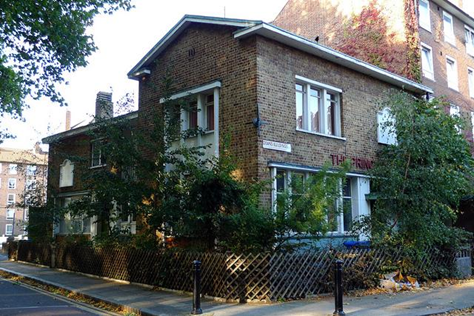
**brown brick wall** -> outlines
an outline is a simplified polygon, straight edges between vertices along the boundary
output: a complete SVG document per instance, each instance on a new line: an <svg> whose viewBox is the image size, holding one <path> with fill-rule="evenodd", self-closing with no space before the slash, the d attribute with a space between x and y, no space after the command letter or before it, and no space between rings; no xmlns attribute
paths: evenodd
<svg viewBox="0 0 474 316"><path fill-rule="evenodd" d="M140 82L139 93L139 124L141 128L148 128L153 122L151 115L153 107L160 107L159 101L161 94L160 90L166 70L173 81L175 91L185 90L217 80L221 80L219 118L220 139L221 153L224 137L230 136L231 140L230 146L239 166L239 174L248 180L257 175L257 160L256 151L257 137L256 130L250 123L256 116L256 48L255 39L239 41L234 39L232 34L235 29L230 27L195 24L187 28L167 49L163 54L159 56L151 70L151 76L145 81ZM194 57L189 57L188 50L192 49L195 53Z"/></svg>
<svg viewBox="0 0 474 316"><path fill-rule="evenodd" d="M259 170L261 178L268 178L269 174L267 167L268 161L276 161L317 167L321 166L326 162L331 162L331 154L342 154L350 157L354 156L373 160L378 147L376 126L377 118L377 103L386 98L393 87L367 76L300 51L291 48L259 36L257 41L258 55L258 101L262 108L261 117L270 123L263 127L258 143L259 157ZM346 140L342 140L296 131L295 74L300 76L339 88L343 90L341 106L342 111L342 133ZM288 153L263 149L262 140L268 140L292 144L292 152Z"/></svg>
<svg viewBox="0 0 474 316"><path fill-rule="evenodd" d="M49 167L48 180L48 197L51 198L51 197L61 193L78 192L85 189L84 177L90 172L90 136L86 135L80 135L68 138L67 138L49 145L49 156L48 163ZM74 179L72 187L59 187L59 178L60 166L66 158L67 159L74 163Z"/></svg>

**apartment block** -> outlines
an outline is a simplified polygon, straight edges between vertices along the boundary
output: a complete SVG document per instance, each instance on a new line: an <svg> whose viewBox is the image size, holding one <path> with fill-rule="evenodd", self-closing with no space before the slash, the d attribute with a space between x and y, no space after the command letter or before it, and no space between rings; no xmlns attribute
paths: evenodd
<svg viewBox="0 0 474 316"><path fill-rule="evenodd" d="M9 148L0 148L0 234L0 238L24 236L26 234L25 225L28 220L28 210L29 204L28 199L29 195L40 191L44 192L43 197L46 197L47 163L47 153L43 152L37 143L33 150L25 150Z"/></svg>

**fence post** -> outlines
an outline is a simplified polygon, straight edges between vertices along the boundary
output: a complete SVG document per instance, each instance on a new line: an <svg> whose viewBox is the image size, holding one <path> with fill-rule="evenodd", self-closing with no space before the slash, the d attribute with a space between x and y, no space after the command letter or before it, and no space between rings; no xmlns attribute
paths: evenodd
<svg viewBox="0 0 474 316"><path fill-rule="evenodd" d="M50 246L50 252L51 250L50 257L50 268L55 268L56 266L56 245L52 243Z"/></svg>
<svg viewBox="0 0 474 316"><path fill-rule="evenodd" d="M200 287L201 276L200 275L200 270L201 262L197 260L195 260L194 262L193 260L194 270L194 278L193 299L193 309L191 313L193 315L203 314L202 313L202 311L200 301L201 290Z"/></svg>
<svg viewBox="0 0 474 316"><path fill-rule="evenodd" d="M343 261L338 259L335 263L335 291L334 289L335 297L335 312L334 310L333 316L344 316L345 314L343 310L343 298L342 277L342 267Z"/></svg>

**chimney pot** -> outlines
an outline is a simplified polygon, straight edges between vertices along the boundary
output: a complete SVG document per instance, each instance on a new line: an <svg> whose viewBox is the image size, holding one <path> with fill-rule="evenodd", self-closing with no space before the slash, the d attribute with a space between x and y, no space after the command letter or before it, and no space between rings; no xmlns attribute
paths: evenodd
<svg viewBox="0 0 474 316"><path fill-rule="evenodd" d="M71 129L71 112L68 110L66 113L65 130L67 131Z"/></svg>

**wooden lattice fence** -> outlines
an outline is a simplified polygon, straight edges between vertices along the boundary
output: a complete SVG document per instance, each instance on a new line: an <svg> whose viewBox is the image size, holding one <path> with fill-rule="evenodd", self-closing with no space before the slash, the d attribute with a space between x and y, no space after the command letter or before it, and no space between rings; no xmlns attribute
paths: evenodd
<svg viewBox="0 0 474 316"><path fill-rule="evenodd" d="M404 259L407 255L401 248L395 251L362 249L340 250L326 250L291 253L268 253L250 254L155 251L128 249L100 249L70 245L54 247L55 267L67 270L144 284L181 291L192 292L192 261L197 260L201 261L202 287L202 294L232 301L275 301L281 299L299 299L323 293L330 293L333 289L333 264L336 258L344 260L344 289L349 290L370 286L366 281L373 275L376 280L380 272ZM9 252L10 258L49 265L51 258L51 247L47 245L40 245L29 242L22 242L11 246ZM424 271L433 271L437 269L450 269L456 256L430 249L424 258L411 258L411 270L418 275L423 275Z"/></svg>

